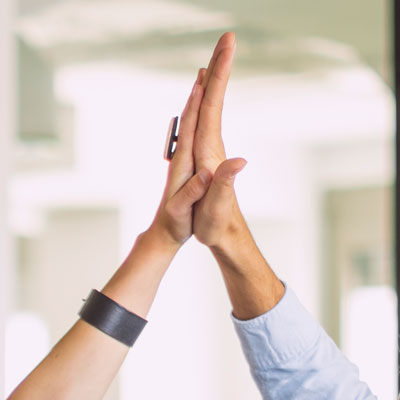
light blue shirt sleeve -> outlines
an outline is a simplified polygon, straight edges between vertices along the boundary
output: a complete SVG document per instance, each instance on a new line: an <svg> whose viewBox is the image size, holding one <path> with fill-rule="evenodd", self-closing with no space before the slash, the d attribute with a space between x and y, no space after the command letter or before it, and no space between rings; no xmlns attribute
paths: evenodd
<svg viewBox="0 0 400 400"><path fill-rule="evenodd" d="M238 319L231 312L231 317L253 377L261 393L264 400L315 400L367 400L378 399L371 392L366 383L359 380L358 368L347 359L324 330L312 317L301 304L291 289L285 284L285 294L274 308L255 318L243 321Z"/></svg>

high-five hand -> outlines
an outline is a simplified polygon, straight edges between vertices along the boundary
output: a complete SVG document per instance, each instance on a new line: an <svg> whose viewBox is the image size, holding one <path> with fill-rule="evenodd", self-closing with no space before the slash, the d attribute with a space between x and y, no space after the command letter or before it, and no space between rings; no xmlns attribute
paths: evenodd
<svg viewBox="0 0 400 400"><path fill-rule="evenodd" d="M202 243L208 246L216 246L228 235L239 231L244 228L245 223L238 205L234 189L234 176L244 168L247 163L243 158L235 158L227 160L221 134L221 118L225 93L231 70L236 44L234 33L228 32L221 37L215 49L203 81L205 91L200 109L198 124L194 140L193 152L195 160L196 171L205 168L214 174L212 182L205 196L194 205L193 232L197 239Z"/></svg>
<svg viewBox="0 0 400 400"><path fill-rule="evenodd" d="M180 246L192 235L193 231L192 223L193 217L193 204L204 196L208 188L212 176L205 168L199 169L194 176L193 142L198 121L200 107L204 91L202 83L206 70L203 68L199 70L198 76L181 117L178 140L175 153L169 165L167 181L161 201L155 217L149 229L156 232L168 242Z"/></svg>

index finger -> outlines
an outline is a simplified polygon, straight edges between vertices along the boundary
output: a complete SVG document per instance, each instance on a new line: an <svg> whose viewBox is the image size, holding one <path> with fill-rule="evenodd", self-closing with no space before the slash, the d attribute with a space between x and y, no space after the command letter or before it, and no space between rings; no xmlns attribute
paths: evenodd
<svg viewBox="0 0 400 400"><path fill-rule="evenodd" d="M220 135L220 131L221 117L225 93L231 70L235 49L236 45L232 47L228 47L221 51L216 61L202 101L198 126L198 132L201 136L205 135L210 136Z"/></svg>
<svg viewBox="0 0 400 400"><path fill-rule="evenodd" d="M228 47L232 47L235 41L235 33L233 32L225 32L220 38L215 48L212 56L210 60L209 64L207 68L206 74L203 80L202 85L204 89L207 87L209 81L215 65L217 59L220 53L223 49Z"/></svg>

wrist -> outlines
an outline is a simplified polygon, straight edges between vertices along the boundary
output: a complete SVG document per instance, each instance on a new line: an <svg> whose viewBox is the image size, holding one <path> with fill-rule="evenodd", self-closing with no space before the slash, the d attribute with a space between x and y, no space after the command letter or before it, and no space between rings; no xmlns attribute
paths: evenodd
<svg viewBox="0 0 400 400"><path fill-rule="evenodd" d="M242 223L229 231L229 233L220 236L218 243L209 247L211 251L218 261L221 268L226 268L235 269L239 272L242 268L244 264L240 260L254 256L254 254L258 249L253 238L251 233L243 219Z"/></svg>
<svg viewBox="0 0 400 400"><path fill-rule="evenodd" d="M164 275L180 246L167 242L159 230L149 229L139 234L132 249L120 267L102 290L102 293L109 297L130 311L144 318L146 318L148 312L154 299L160 283Z"/></svg>
<svg viewBox="0 0 400 400"><path fill-rule="evenodd" d="M282 297L284 293L284 286L272 270L263 256L251 234L250 230L247 227L240 232L234 235L228 235L221 241L219 245L210 247L211 250L219 265L232 303L234 316L241 320L246 320L254 318L268 311L274 307Z"/></svg>
<svg viewBox="0 0 400 400"><path fill-rule="evenodd" d="M175 255L183 244L176 241L166 232L162 228L157 225L152 224L147 230L143 232L138 236L137 241L143 241L149 243L151 243L152 247L156 248L163 252L169 253Z"/></svg>

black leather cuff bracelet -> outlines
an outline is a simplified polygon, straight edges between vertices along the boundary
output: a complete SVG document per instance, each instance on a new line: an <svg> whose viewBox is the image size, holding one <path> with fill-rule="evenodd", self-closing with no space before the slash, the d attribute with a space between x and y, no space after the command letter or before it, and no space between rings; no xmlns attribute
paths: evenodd
<svg viewBox="0 0 400 400"><path fill-rule="evenodd" d="M147 322L145 319L127 310L116 302L97 290L93 289L79 312L80 318L115 339L130 347L134 344Z"/></svg>

